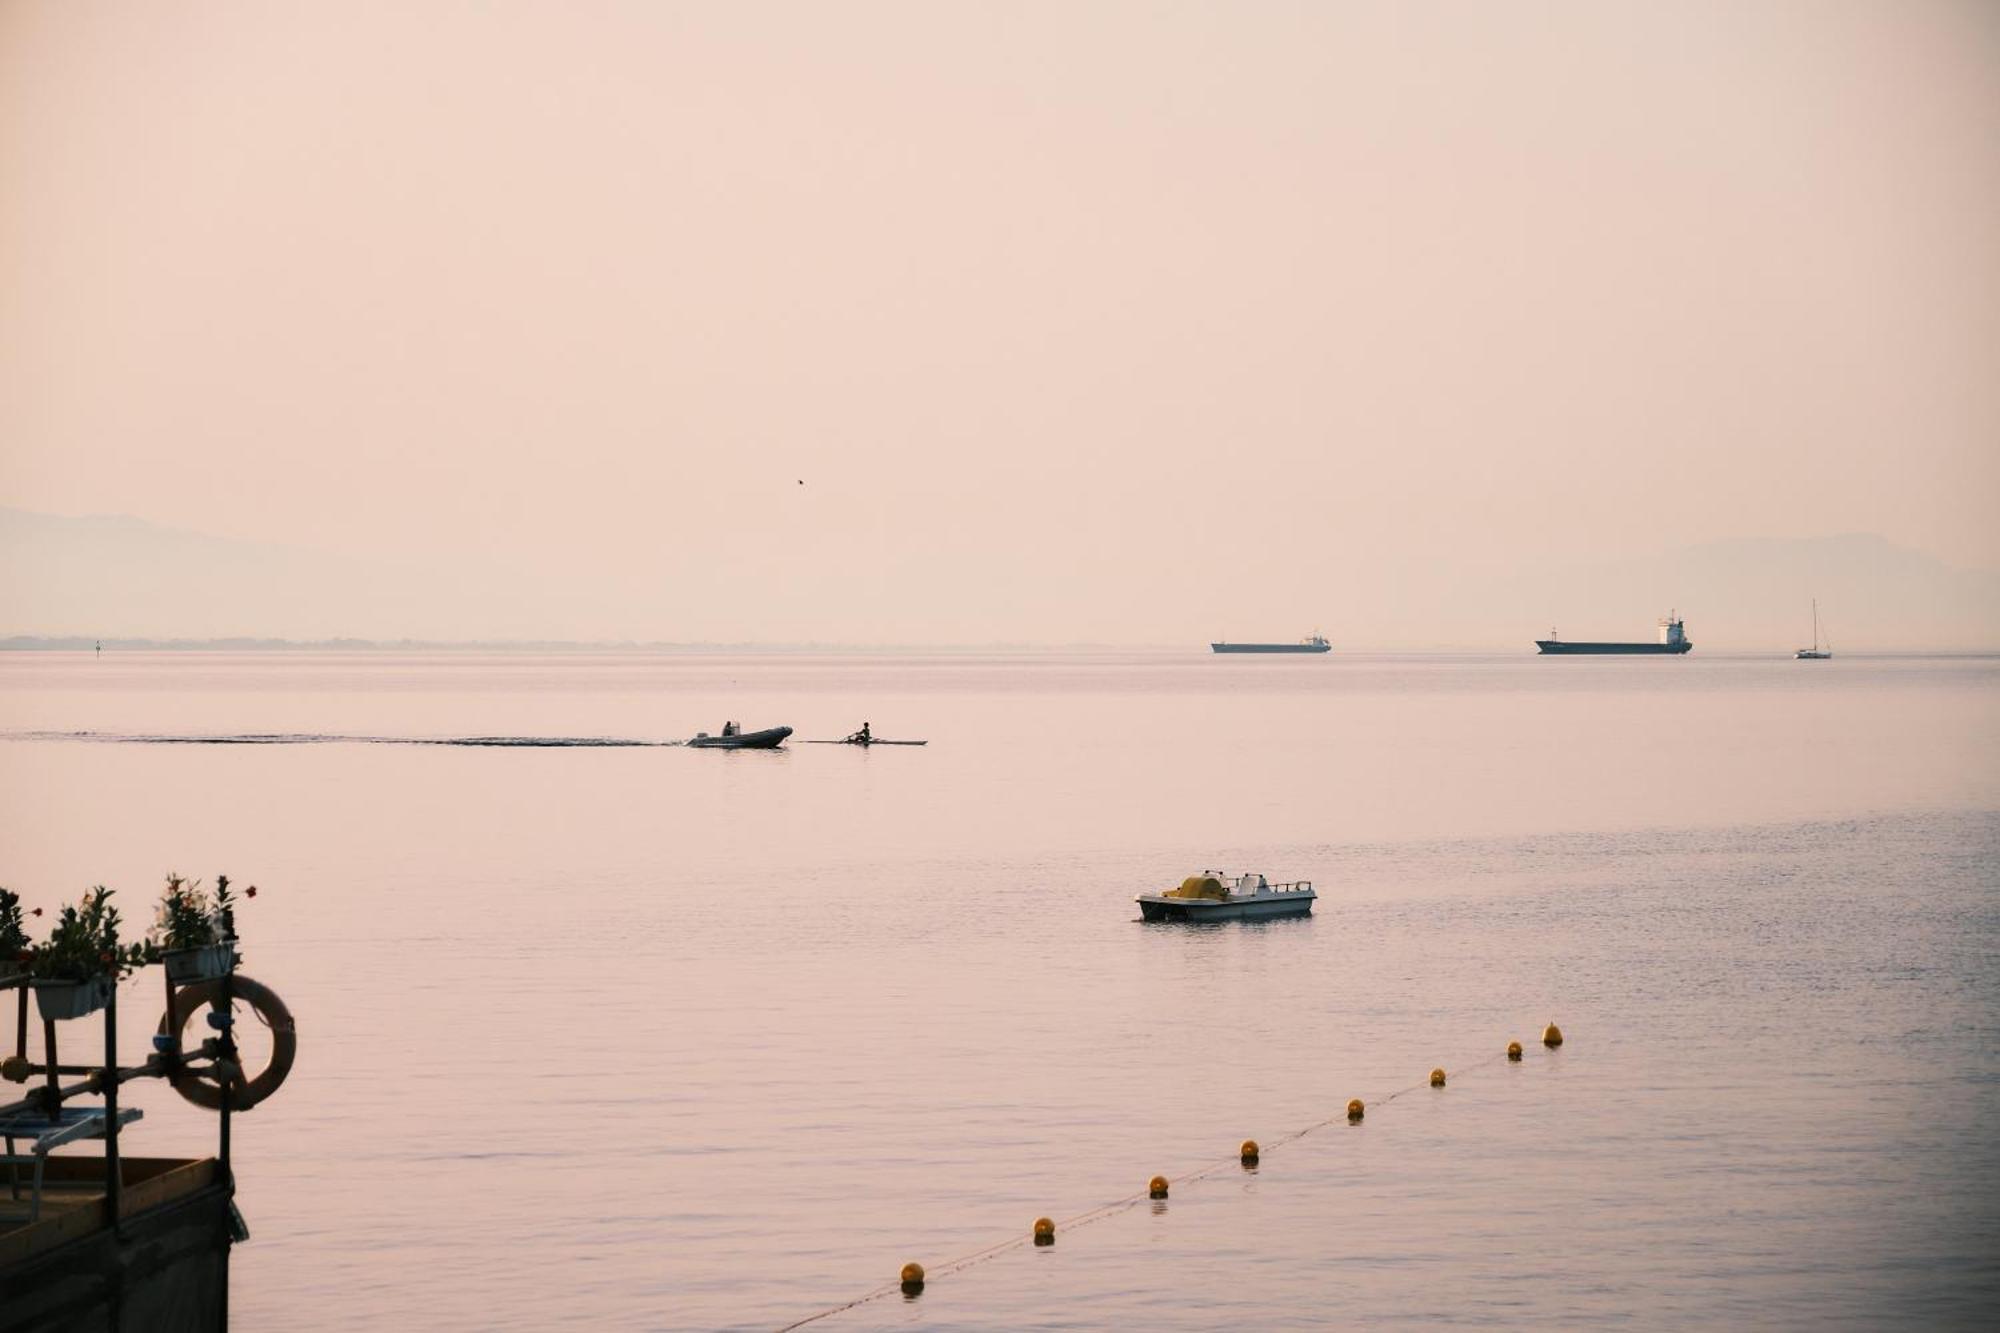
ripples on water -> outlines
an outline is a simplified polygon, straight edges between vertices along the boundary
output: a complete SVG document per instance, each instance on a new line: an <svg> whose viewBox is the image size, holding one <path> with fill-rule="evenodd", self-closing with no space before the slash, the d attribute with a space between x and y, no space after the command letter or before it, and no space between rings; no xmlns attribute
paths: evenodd
<svg viewBox="0 0 2000 1333"><path fill-rule="evenodd" d="M257 1238L236 1252L233 1301L246 1328L770 1328L1020 1232L1039 1214L1066 1217L1335 1115L1355 1095L1370 1111L1132 1208L812 1327L1285 1329L1347 1323L1976 1325L1999 1301L2000 798L1994 665L1836 662L1837 676L1763 663L1251 662L1068 657L965 660L243 657L89 661L0 659L0 880L49 905L100 878L138 899L164 870L226 871L265 890L246 910L248 971L277 986L301 1018L301 1064L279 1097L240 1122L241 1203ZM680 736L728 716L837 736L862 721L933 739L927 751L726 754L673 749L83 745L23 731L165 736ZM1315 878L1323 898L1311 920L1204 929L1136 924L1130 896L1210 864ZM213 1123L150 1092L138 1152L204 1151ZM1453 1080L1381 1103L1441 1064ZM1552 1017L1570 1040L1553 1053L1533 1041ZM1521 1065L1493 1059L1510 1037L1529 1045Z"/></svg>
<svg viewBox="0 0 2000 1333"><path fill-rule="evenodd" d="M64 732L24 732L11 734L6 739L57 741L91 741L107 743L181 745L290 745L345 744L479 747L492 748L602 748L675 746L685 742L611 737L520 736L438 737L297 733L203 734L125 734L84 731Z"/></svg>

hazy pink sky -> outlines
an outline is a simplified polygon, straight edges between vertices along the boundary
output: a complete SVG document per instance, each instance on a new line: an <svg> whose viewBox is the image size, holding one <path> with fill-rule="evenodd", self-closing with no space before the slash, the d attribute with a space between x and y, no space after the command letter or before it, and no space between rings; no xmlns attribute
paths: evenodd
<svg viewBox="0 0 2000 1333"><path fill-rule="evenodd" d="M1401 579L1632 555L1705 539L1869 531L1971 567L2000 562L2000 5L1970 2L1245 4L96 4L17 0L0 7L0 505L53 513L121 513L228 536L461 572L469 597L544 599L548 634L656 637L1148 638L1327 627ZM430 610L438 637L496 631L445 596Z"/></svg>

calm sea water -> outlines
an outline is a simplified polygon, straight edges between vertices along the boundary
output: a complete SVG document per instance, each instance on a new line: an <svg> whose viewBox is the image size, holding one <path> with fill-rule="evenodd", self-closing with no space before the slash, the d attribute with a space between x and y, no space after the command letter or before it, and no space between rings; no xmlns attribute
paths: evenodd
<svg viewBox="0 0 2000 1333"><path fill-rule="evenodd" d="M300 1018L302 1056L287 1086L239 1125L240 1203L255 1236L233 1259L241 1328L771 1328L866 1294L915 1259L934 1273L921 1298L878 1298L813 1327L1278 1329L1352 1324L1980 1325L2000 1302L2000 661L1972 659L1586 661L1451 657L1234 660L1164 653L947 656L16 654L0 656L0 881L49 908L102 881L142 916L163 872L227 873L262 890L243 913L248 972L278 988ZM835 738L863 722L926 749L499 748L349 743L184 746L105 737L684 737L729 719ZM1322 896L1311 920L1206 929L1136 924L1131 897L1210 866L1314 879ZM211 1152L214 1122L146 1084L132 1153ZM1224 1168L1058 1236L943 1275L954 1258L1219 1162ZM1357 1095L1372 1107L1359 1127L1338 1119L1240 1169L1234 1147L1326 1121ZM142 977L122 1002L150 1015L158 978ZM1570 1040L1551 1053L1533 1039L1554 1018Z"/></svg>

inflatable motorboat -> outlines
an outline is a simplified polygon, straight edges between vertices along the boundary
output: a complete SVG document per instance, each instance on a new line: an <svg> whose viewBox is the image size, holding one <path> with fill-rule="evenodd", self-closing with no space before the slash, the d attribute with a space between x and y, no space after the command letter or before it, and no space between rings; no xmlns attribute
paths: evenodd
<svg viewBox="0 0 2000 1333"><path fill-rule="evenodd" d="M714 736L702 731L685 743L695 748L748 749L776 749L794 730L789 726L781 726L743 733L734 722L725 724L722 734Z"/></svg>

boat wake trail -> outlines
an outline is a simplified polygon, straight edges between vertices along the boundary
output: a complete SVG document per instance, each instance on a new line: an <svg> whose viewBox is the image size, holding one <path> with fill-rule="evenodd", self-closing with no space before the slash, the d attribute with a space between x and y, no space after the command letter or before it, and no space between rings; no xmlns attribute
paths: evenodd
<svg viewBox="0 0 2000 1333"><path fill-rule="evenodd" d="M684 741L605 737L479 736L464 737L418 737L301 733L258 733L215 735L129 734L88 731L4 732L5 738L20 740L57 740L160 745L285 745L352 744L495 748L661 748L685 745Z"/></svg>

